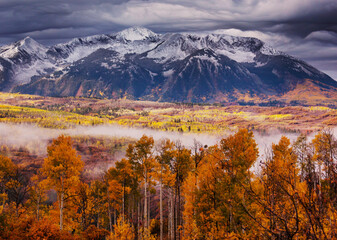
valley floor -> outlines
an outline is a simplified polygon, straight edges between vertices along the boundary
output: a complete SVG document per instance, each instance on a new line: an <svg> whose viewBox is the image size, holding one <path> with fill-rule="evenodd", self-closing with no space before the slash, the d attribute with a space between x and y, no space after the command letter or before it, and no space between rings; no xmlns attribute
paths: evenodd
<svg viewBox="0 0 337 240"><path fill-rule="evenodd" d="M143 127L164 131L221 133L239 129L246 128L261 132L265 132L276 129L287 132L313 132L325 127L332 128L337 125L337 110L328 107L320 106L305 107L301 106L271 107L230 105L226 106L217 104L210 105L188 104L169 103L142 101L134 101L123 99L115 100L78 98L57 98L5 93L0 93L0 122L13 123L31 123L42 127L67 129L79 125L119 124L124 126Z"/></svg>

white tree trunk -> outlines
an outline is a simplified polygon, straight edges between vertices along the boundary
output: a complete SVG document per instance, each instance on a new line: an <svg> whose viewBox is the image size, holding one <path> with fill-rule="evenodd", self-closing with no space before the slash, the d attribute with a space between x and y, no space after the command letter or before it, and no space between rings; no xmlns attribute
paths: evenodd
<svg viewBox="0 0 337 240"><path fill-rule="evenodd" d="M140 238L139 232L140 228L141 214L140 205L140 201L138 201L137 208L137 219L138 217L137 221L138 219L137 224L138 238Z"/></svg>
<svg viewBox="0 0 337 240"><path fill-rule="evenodd" d="M175 222L174 219L174 199L173 190L171 190L171 239L173 240L175 238L174 231Z"/></svg>
<svg viewBox="0 0 337 240"><path fill-rule="evenodd" d="M99 221L99 213L98 211L97 218L97 228L100 228Z"/></svg>
<svg viewBox="0 0 337 240"><path fill-rule="evenodd" d="M168 203L168 240L172 239L171 238L171 194L169 190Z"/></svg>
<svg viewBox="0 0 337 240"><path fill-rule="evenodd" d="M123 183L123 192L122 207L122 217L124 223L125 218L124 220L125 210L125 183Z"/></svg>
<svg viewBox="0 0 337 240"><path fill-rule="evenodd" d="M160 240L163 240L163 202L162 185L162 172L163 168L161 165L161 169L160 186Z"/></svg>
<svg viewBox="0 0 337 240"><path fill-rule="evenodd" d="M37 203L37 213L36 211L37 217L37 221L39 221L39 215L40 201L40 196L38 196Z"/></svg>
<svg viewBox="0 0 337 240"><path fill-rule="evenodd" d="M60 230L63 230L63 217L64 201L64 192L62 191L60 195Z"/></svg>
<svg viewBox="0 0 337 240"><path fill-rule="evenodd" d="M108 206L108 210L109 220L109 224L110 232L112 232L112 224L111 209L110 202L109 200Z"/></svg>
<svg viewBox="0 0 337 240"><path fill-rule="evenodd" d="M112 232L112 223L111 212L110 197L108 188L107 186L107 191L108 205L108 212L109 224L110 232Z"/></svg>
<svg viewBox="0 0 337 240"><path fill-rule="evenodd" d="M147 218L148 220L147 225L149 228L150 224L150 221L151 217L150 213L151 199L151 194L149 191L148 196L149 194L148 199L148 212Z"/></svg>
<svg viewBox="0 0 337 240"><path fill-rule="evenodd" d="M147 222L147 213L148 215L147 208L147 170L145 166L145 176L144 191L144 227L146 228L148 227Z"/></svg>

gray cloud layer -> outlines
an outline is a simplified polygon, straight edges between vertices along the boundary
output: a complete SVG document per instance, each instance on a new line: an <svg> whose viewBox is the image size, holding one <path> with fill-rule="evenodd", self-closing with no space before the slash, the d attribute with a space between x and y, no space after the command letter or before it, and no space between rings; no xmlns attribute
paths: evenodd
<svg viewBox="0 0 337 240"><path fill-rule="evenodd" d="M130 26L139 25L147 27L157 32L188 31L227 29L227 33L236 33L240 35L246 35L253 34L275 47L305 60L337 79L337 0L331 0L230 0L130 0L55 0L51 1L41 0L0 0L0 45L15 41L28 35L45 44L52 44L65 41L71 38L95 34L114 32Z"/></svg>

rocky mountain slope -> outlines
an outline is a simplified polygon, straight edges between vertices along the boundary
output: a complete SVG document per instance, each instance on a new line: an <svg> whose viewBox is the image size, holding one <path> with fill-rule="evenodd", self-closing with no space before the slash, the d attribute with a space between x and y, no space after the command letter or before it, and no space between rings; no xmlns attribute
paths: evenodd
<svg viewBox="0 0 337 240"><path fill-rule="evenodd" d="M273 49L260 40L255 38L229 36L224 34L204 33L177 33L157 34L147 29L139 27L133 27L114 34L100 35L74 39L69 42L46 48L29 37L10 45L0 47L0 91L9 91L48 96L78 96L108 98L125 98L160 101L189 102L218 102L247 101L269 99L281 99L287 96L291 99L300 101L306 98L310 99L310 94L302 94L300 100L292 95L297 93L296 89L301 89L312 85L326 99L337 98L337 82L305 62Z"/></svg>

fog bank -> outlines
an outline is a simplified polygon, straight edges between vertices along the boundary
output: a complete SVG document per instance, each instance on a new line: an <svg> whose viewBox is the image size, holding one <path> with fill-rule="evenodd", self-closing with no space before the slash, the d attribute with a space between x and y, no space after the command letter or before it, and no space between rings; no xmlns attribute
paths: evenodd
<svg viewBox="0 0 337 240"><path fill-rule="evenodd" d="M124 127L119 125L84 126L80 126L73 129L68 129L64 130L60 129L49 129L27 124L14 124L0 123L0 145L5 145L17 148L22 147L26 148L33 154L45 155L47 146L50 140L62 134L72 136L112 137L121 138L123 137L137 139L141 138L144 134L153 137L155 141L165 138L167 138L175 142L179 140L185 147L192 147L195 140L204 145L214 145L222 138L219 136L206 134L200 133L202 134L185 133L160 131L143 128Z"/></svg>
<svg viewBox="0 0 337 240"><path fill-rule="evenodd" d="M17 148L22 147L27 148L32 154L45 155L47 146L50 140L62 134L73 136L112 137L120 138L123 137L138 139L144 134L153 137L155 141L165 138L167 138L173 141L180 141L185 147L190 148L193 146L195 140L199 142L203 145L211 146L219 142L221 138L226 137L226 135L223 135L200 133L201 134L191 133L167 132L142 128L125 127L118 125L85 126L79 126L73 129L65 129L67 130L42 128L37 126L26 124L14 124L0 123L0 145L5 145ZM287 137L292 141L296 140L299 134L297 133L283 133L279 131L272 131L267 134L262 134L255 132L254 135L259 148L260 158L264 156L266 151L273 143L277 143L283 135ZM315 133L313 133L308 136L309 141L314 137ZM337 128L333 128L334 135L337 136Z"/></svg>

